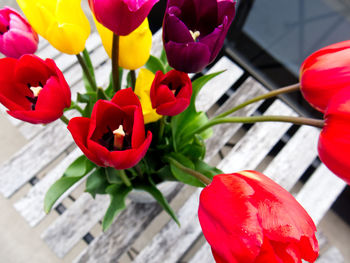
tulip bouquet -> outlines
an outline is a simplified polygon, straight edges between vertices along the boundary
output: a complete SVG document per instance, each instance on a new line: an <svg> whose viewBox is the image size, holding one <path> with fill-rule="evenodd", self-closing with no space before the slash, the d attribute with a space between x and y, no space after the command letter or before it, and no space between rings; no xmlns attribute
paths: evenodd
<svg viewBox="0 0 350 263"><path fill-rule="evenodd" d="M204 162L205 150L205 140L212 135L211 127L222 123L237 122L283 121L316 126L322 128L318 149L321 160L338 176L350 184L348 155L350 130L350 90L347 86L349 71L348 60L350 42L343 42L322 49L306 59L301 68L301 83L273 91L245 102L224 113L209 119L204 112L197 111L195 101L200 89L220 72L201 76L192 82L187 73L199 72L215 59L221 49L228 29L235 16L235 0L209 0L204 4L194 0L168 0L163 22L163 38L164 50L159 58L150 55L152 36L148 26L147 15L158 0L89 0L89 4L105 49L112 61L111 75L105 77L110 80L108 87L97 87L90 54L83 48L90 33L89 23L77 0L38 1L28 0L16 0L29 22L16 11L6 7L0 10L0 51L8 57L0 60L0 101L14 118L35 124L46 124L59 119L65 123L75 142L84 154L73 162L58 181L52 185L46 195L44 208L48 212L61 195L81 179L86 178L86 189L94 198L96 194L109 194L111 202L103 220L103 229L107 229L117 215L125 206L125 198L134 189L143 190L152 195L172 218L177 221L175 214L157 185L165 181L179 181L193 186L204 187L201 195L198 215L205 236L217 262L301 262L301 258L314 263L318 255L318 245L315 236L316 227L308 214L288 192L264 175L255 171L248 171L226 174ZM230 114L254 102L300 89L303 95L315 108L323 112L325 121L301 117L277 116L229 117ZM46 39L59 51L69 54L75 54L82 68L86 92L77 94L77 101L71 101L71 91L62 73L51 58L44 60L34 55L38 41L37 33ZM64 114L74 109L80 116L69 119ZM121 76L127 72L127 87L121 87Z"/></svg>

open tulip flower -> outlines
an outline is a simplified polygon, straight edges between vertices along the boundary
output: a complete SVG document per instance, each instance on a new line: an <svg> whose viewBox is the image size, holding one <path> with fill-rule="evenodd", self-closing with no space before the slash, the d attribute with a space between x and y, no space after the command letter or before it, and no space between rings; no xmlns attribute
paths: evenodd
<svg viewBox="0 0 350 263"><path fill-rule="evenodd" d="M135 0L89 0L89 4L92 11L97 21L112 31L116 34L122 36L128 35L138 27L139 27L148 15L154 4L158 2L158 0L145 0L141 1Z"/></svg>
<svg viewBox="0 0 350 263"><path fill-rule="evenodd" d="M299 262L303 259L313 263L317 258L319 249L315 234L316 228L311 218L291 194L263 174L255 171L243 171L238 173L215 175L212 181L201 193L198 215L204 235L211 247L216 262L224 263L243 262L250 263Z"/></svg>
<svg viewBox="0 0 350 263"><path fill-rule="evenodd" d="M343 179L346 183L350 185L350 164L349 160L350 152L350 87L341 90L336 94L331 99L325 113L325 125L320 134L318 145L318 151L321 161L333 172L338 176Z"/></svg>
<svg viewBox="0 0 350 263"><path fill-rule="evenodd" d="M8 7L6 7L0 10L0 52L4 54L5 56L14 58L18 58L25 54L33 54L37 50L38 40L38 36L26 19L21 16L17 11Z"/></svg>
<svg viewBox="0 0 350 263"><path fill-rule="evenodd" d="M97 101L92 112L91 118L77 117L70 120L68 127L76 143L79 147L90 160L100 166L107 167L113 167L116 169L124 169L132 167L138 163L143 158L147 151L152 139L152 135L149 131L146 138L145 135L144 123L140 101L130 88L117 92L111 101L101 100Z"/></svg>
<svg viewBox="0 0 350 263"><path fill-rule="evenodd" d="M45 61L34 55L23 55L20 59L8 58L0 59L0 102L7 108L10 115L18 119L35 124L44 124L49 123L61 117L65 108L69 108L71 103L71 96L70 89L62 73L57 67L53 60L47 58Z"/></svg>
<svg viewBox="0 0 350 263"><path fill-rule="evenodd" d="M156 112L161 115L172 116L176 115L182 112L189 106L191 98L192 92L192 85L191 81L186 73L175 70L172 70L165 74L158 70L151 87L150 94L153 109L156 109Z"/></svg>
<svg viewBox="0 0 350 263"><path fill-rule="evenodd" d="M203 1L195 0L184 0L180 1L174 0L169 0L167 6L163 24L163 40L165 49L170 66L180 71L189 73L199 72L216 58L222 46L230 25L233 20L235 13L235 0L207 0Z"/></svg>
<svg viewBox="0 0 350 263"><path fill-rule="evenodd" d="M85 46L85 43L90 33L90 27L89 22L84 13L80 5L81 1L79 0L16 0L28 20L37 33L49 41L51 45L63 53L72 54L77 54L83 51Z"/></svg>
<svg viewBox="0 0 350 263"><path fill-rule="evenodd" d="M324 113L328 105L330 99L341 89L350 85L350 41L344 41L323 48L310 55L303 63L300 70L300 75L301 91L305 99L316 109Z"/></svg>

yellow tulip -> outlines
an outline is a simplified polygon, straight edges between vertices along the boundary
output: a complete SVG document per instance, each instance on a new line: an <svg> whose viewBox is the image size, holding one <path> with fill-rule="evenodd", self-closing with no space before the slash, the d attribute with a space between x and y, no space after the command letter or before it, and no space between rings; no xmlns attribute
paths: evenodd
<svg viewBox="0 0 350 263"><path fill-rule="evenodd" d="M150 56L150 52L152 44L152 34L149 28L147 17L142 24L132 32L128 35L119 37L119 66L126 69L132 70L137 69L141 67L146 63ZM110 58L112 51L112 46L113 32L108 29L101 24L94 18L97 30L99 33L102 40L103 45Z"/></svg>
<svg viewBox="0 0 350 263"><path fill-rule="evenodd" d="M83 11L80 4L81 0L17 0L18 4L24 13L29 22L36 32L49 41L51 45L63 53L72 54L77 54L83 51L85 46L85 43L90 33L90 24Z"/></svg>
<svg viewBox="0 0 350 263"><path fill-rule="evenodd" d="M152 106L150 96L150 92L151 86L155 76L152 72L144 68L142 68L139 72L136 82L135 87L135 93L139 98L141 103L144 119L145 124L147 123L154 122L160 119L162 116L156 113L156 110L152 108Z"/></svg>

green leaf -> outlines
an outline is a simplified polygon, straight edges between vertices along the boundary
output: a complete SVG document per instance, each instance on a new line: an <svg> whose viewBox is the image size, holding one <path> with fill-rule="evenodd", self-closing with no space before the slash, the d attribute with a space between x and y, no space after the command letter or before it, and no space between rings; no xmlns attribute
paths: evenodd
<svg viewBox="0 0 350 263"><path fill-rule="evenodd" d="M107 210L103 219L102 225L103 231L106 231L110 226L113 223L114 219L121 210L125 209L125 199L127 195L132 189L131 187L128 187L124 184L119 184L115 185L112 185L107 188L106 191L110 196L110 204Z"/></svg>
<svg viewBox="0 0 350 263"><path fill-rule="evenodd" d="M127 78L126 79L127 83L126 84L126 88L132 87L133 85L132 84L131 69L127 74Z"/></svg>
<svg viewBox="0 0 350 263"><path fill-rule="evenodd" d="M195 101L198 94L202 87L210 80L224 72L225 70L217 72L211 74L202 76L192 82L192 88L193 92L192 93L191 102L189 107L193 108L195 111Z"/></svg>
<svg viewBox="0 0 350 263"><path fill-rule="evenodd" d="M97 100L101 99L104 100L109 100L108 96L107 96L102 88L97 88Z"/></svg>
<svg viewBox="0 0 350 263"><path fill-rule="evenodd" d="M179 168L177 166L174 161L176 161L181 164L181 165L190 169L195 170L195 167L192 161L183 155L178 153L172 153L165 157L165 160L169 161L170 167L170 169L172 173L176 178L179 181L183 182L183 183L198 187L204 187L205 185L199 180L195 177L188 173L187 173Z"/></svg>
<svg viewBox="0 0 350 263"><path fill-rule="evenodd" d="M106 188L110 185L107 180L105 172L105 170L106 169L98 167L93 173L91 173L87 179L86 183L86 187L85 191L89 193L95 198L96 194L105 194L106 192Z"/></svg>
<svg viewBox="0 0 350 263"><path fill-rule="evenodd" d="M208 122L209 121L207 115L203 112L198 112L190 119L188 119L186 124L178 134L179 138L181 136L185 137L187 135L192 133L192 131L202 126ZM200 135L203 139L207 139L211 137L213 133L212 129L210 128L202 132Z"/></svg>
<svg viewBox="0 0 350 263"><path fill-rule="evenodd" d="M93 66L88 52L85 48L83 51L83 56L82 56L88 69L93 80L94 82L95 80L94 68Z"/></svg>
<svg viewBox="0 0 350 263"><path fill-rule="evenodd" d="M149 59L145 65L146 68L155 74L156 72L160 70L164 73L165 73L165 69L163 64L161 60L151 55Z"/></svg>
<svg viewBox="0 0 350 263"><path fill-rule="evenodd" d="M168 64L167 56L166 55L165 49L163 48L161 53L160 60L163 64L164 65Z"/></svg>
<svg viewBox="0 0 350 263"><path fill-rule="evenodd" d="M180 224L176 216L176 215L170 206L168 202L161 192L158 190L156 186L151 179L152 178L149 178L148 183L144 182L138 182L133 184L135 188L136 189L143 190L147 192L152 195L162 207L172 218L180 227Z"/></svg>
<svg viewBox="0 0 350 263"><path fill-rule="evenodd" d="M115 93L113 87L113 82L112 73L111 71L109 78L109 84L106 90L105 91L106 95L110 98L112 98L113 97ZM119 67L119 86L121 86L123 74L123 68Z"/></svg>
<svg viewBox="0 0 350 263"><path fill-rule="evenodd" d="M96 96L95 93L96 92L88 92L84 94L78 93L77 94L77 100L78 102L87 103L90 101L91 97L92 96Z"/></svg>
<svg viewBox="0 0 350 263"><path fill-rule="evenodd" d="M63 194L72 186L82 178L84 177L82 176L78 177L63 177L58 180L50 187L45 196L44 201L44 210L47 214L51 209L54 204L59 198L62 194Z"/></svg>
<svg viewBox="0 0 350 263"><path fill-rule="evenodd" d="M85 175L92 170L95 166L91 161L89 161L85 155L83 155L79 157L74 161L70 164L70 165L65 171L63 175L65 177L81 177Z"/></svg>
<svg viewBox="0 0 350 263"><path fill-rule="evenodd" d="M205 144L203 140L199 135L195 135L194 138L194 139L191 144L184 144L186 145L182 148L181 153L188 157L193 161L198 159L202 160L204 157L206 152L206 148Z"/></svg>
<svg viewBox="0 0 350 263"><path fill-rule="evenodd" d="M106 167L105 170L105 174L106 172L107 179L110 184L122 184L123 182L121 178L120 177L118 170L115 169L111 167Z"/></svg>
<svg viewBox="0 0 350 263"><path fill-rule="evenodd" d="M208 178L213 179L214 176L218 174L223 174L223 171L215 167L209 165L205 162L200 160L197 160L195 163L195 169L199 172L203 174L208 177Z"/></svg>
<svg viewBox="0 0 350 263"><path fill-rule="evenodd" d="M155 172L155 174L159 176L159 178L160 178L164 181L177 181L177 180L173 175L170 169L170 166L168 165L163 166L162 168Z"/></svg>

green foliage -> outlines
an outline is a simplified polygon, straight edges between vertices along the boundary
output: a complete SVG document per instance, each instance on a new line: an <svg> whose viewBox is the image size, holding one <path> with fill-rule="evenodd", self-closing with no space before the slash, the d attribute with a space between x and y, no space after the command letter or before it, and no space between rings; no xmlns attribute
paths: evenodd
<svg viewBox="0 0 350 263"><path fill-rule="evenodd" d="M54 204L60 197L62 195L72 186L81 179L93 169L96 166L88 160L83 154L75 160L66 170L61 178L54 183L49 189L46 194L44 200L44 209L47 214L51 209Z"/></svg>
<svg viewBox="0 0 350 263"><path fill-rule="evenodd" d="M131 187L128 187L124 184L116 184L109 186L106 190L106 191L110 196L110 204L107 210L103 219L102 224L103 231L106 231L110 226L113 222L115 217L117 216L119 212L125 209L125 199L128 194L132 189Z"/></svg>
<svg viewBox="0 0 350 263"><path fill-rule="evenodd" d="M153 197L172 218L180 227L180 224L176 216L176 215L163 195L157 188L153 181L152 181L150 177L149 176L147 181L143 181L139 180L133 184L136 190L137 189L145 191L152 195Z"/></svg>
<svg viewBox="0 0 350 263"><path fill-rule="evenodd" d="M177 162L183 166L192 170L195 170L195 166L193 162L185 156L179 153L173 153L175 152L171 153L167 156L164 158L169 162L170 166L170 169L172 173L177 180L186 184L187 184L198 187L203 187L204 185L203 183L196 178L190 174L177 167L176 162Z"/></svg>
<svg viewBox="0 0 350 263"><path fill-rule="evenodd" d="M104 168L98 167L95 171L88 176L86 183L86 187L85 191L89 193L95 198L96 194L106 194L106 189L109 185L109 183L107 180Z"/></svg>
<svg viewBox="0 0 350 263"><path fill-rule="evenodd" d="M196 171L197 171L203 174L207 177L211 179L213 179L214 176L218 174L223 174L223 172L219 169L215 167L209 165L205 162L200 160L197 160L195 163L195 167Z"/></svg>
<svg viewBox="0 0 350 263"><path fill-rule="evenodd" d="M145 65L146 68L155 74L156 72L160 70L164 73L166 72L165 67L161 60L156 57L155 57L151 55L149 59Z"/></svg>

